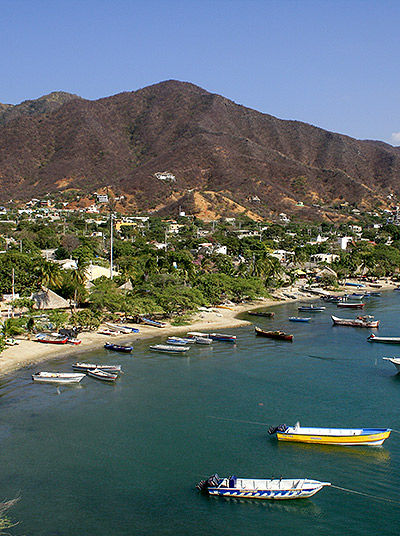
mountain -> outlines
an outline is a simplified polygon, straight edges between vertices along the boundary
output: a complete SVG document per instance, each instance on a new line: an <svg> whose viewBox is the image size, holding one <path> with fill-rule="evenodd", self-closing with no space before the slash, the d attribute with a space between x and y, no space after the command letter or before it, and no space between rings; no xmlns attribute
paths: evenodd
<svg viewBox="0 0 400 536"><path fill-rule="evenodd" d="M138 90L91 101L60 92L15 106L4 105L0 106L0 200L22 199L73 188L89 194L107 185L115 193L125 195L126 208L158 211L163 214L180 208L199 215L208 211L216 216L247 211L252 217L267 216L280 211L297 210L296 204L300 202L311 209L313 204L327 205L346 201L366 208L386 203L388 194L400 197L400 148L376 141L360 141L347 136L326 131L302 122L284 120L244 107L192 84L171 80ZM165 176L154 174L163 172L171 173Z"/></svg>

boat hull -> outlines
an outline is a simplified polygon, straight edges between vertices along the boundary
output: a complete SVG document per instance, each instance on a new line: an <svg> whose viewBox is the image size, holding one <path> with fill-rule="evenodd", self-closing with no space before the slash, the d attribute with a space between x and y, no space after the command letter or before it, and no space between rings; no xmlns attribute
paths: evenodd
<svg viewBox="0 0 400 536"><path fill-rule="evenodd" d="M363 321L359 319L345 319L336 317L332 315L331 318L334 325L353 327L358 327L365 328L374 329L379 327L379 321Z"/></svg>
<svg viewBox="0 0 400 536"><path fill-rule="evenodd" d="M383 361L384 360L391 362L396 368L399 373L400 371L400 359L398 358L391 358L383 357Z"/></svg>
<svg viewBox="0 0 400 536"><path fill-rule="evenodd" d="M287 334L283 332L272 331L268 331L260 330L262 329L256 327L255 330L255 334L262 337L269 338L277 340L283 340L288 342L292 342L293 340L293 335L291 334Z"/></svg>
<svg viewBox="0 0 400 536"><path fill-rule="evenodd" d="M282 441L308 443L331 445L352 446L381 446L386 439L390 436L391 430L388 429L384 431L362 435L334 435L312 434L307 434L287 433L277 432L277 438Z"/></svg>

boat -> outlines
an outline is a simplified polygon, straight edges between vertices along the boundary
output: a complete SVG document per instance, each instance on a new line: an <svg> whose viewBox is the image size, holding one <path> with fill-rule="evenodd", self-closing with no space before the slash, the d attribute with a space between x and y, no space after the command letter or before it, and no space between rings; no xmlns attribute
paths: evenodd
<svg viewBox="0 0 400 536"><path fill-rule="evenodd" d="M236 343L236 336L227 334L219 333L210 333L209 336L209 338L215 341L230 342Z"/></svg>
<svg viewBox="0 0 400 536"><path fill-rule="evenodd" d="M189 344L193 344L196 342L194 338L188 338L172 337L168 337L167 342L167 344L177 345L180 346L184 346Z"/></svg>
<svg viewBox="0 0 400 536"><path fill-rule="evenodd" d="M265 312L259 311L261 312L253 311L248 311L247 315L248 314L252 316L264 317L268 318L272 318L276 315L275 314L274 312Z"/></svg>
<svg viewBox="0 0 400 536"><path fill-rule="evenodd" d="M365 305L365 303L361 302L362 303L348 302L341 302L337 303L337 305L338 308L345 308L360 309L364 307Z"/></svg>
<svg viewBox="0 0 400 536"><path fill-rule="evenodd" d="M350 286L354 287L361 288L365 287L365 285L361 283L350 282L346 282L345 285L346 286Z"/></svg>
<svg viewBox="0 0 400 536"><path fill-rule="evenodd" d="M302 427L298 423L293 427L282 424L276 427L270 427L267 432L271 435L276 434L278 440L295 442L312 443L331 445L354 446L381 446L385 440L390 436L391 429L385 428L368 428L352 429L330 428Z"/></svg>
<svg viewBox="0 0 400 536"><path fill-rule="evenodd" d="M194 337L194 340L196 344L207 345L211 345L213 341L211 338L207 337Z"/></svg>
<svg viewBox="0 0 400 536"><path fill-rule="evenodd" d="M298 311L303 312L321 312L325 310L326 308L323 306L308 305L298 306Z"/></svg>
<svg viewBox="0 0 400 536"><path fill-rule="evenodd" d="M166 353L183 353L191 349L187 346L183 346L169 345L156 344L158 345L153 345L148 348L152 351L154 351Z"/></svg>
<svg viewBox="0 0 400 536"><path fill-rule="evenodd" d="M115 336L121 333L119 332L114 330L106 329L101 329L96 333L109 336Z"/></svg>
<svg viewBox="0 0 400 536"><path fill-rule="evenodd" d="M396 357L384 357L381 359L391 362L396 368L399 373L400 371L400 358Z"/></svg>
<svg viewBox="0 0 400 536"><path fill-rule="evenodd" d="M108 329L113 332L124 334L130 334L132 333L132 329L127 327L121 326L117 326L107 322L104 324L108 327L105 329Z"/></svg>
<svg viewBox="0 0 400 536"><path fill-rule="evenodd" d="M133 347L132 346L120 345L108 342L107 341L104 345L104 348L110 350L119 352L130 353L133 349Z"/></svg>
<svg viewBox="0 0 400 536"><path fill-rule="evenodd" d="M377 336L372 333L371 333L367 339L370 342L377 342L391 344L400 344L400 337L387 337Z"/></svg>
<svg viewBox="0 0 400 536"><path fill-rule="evenodd" d="M117 379L118 375L117 373L113 373L99 369L91 369L87 371L88 375L96 379L109 382L113 382Z"/></svg>
<svg viewBox="0 0 400 536"><path fill-rule="evenodd" d="M188 332L187 335L187 337L195 338L198 337L202 338L206 338L210 339L210 337L208 333L196 332Z"/></svg>
<svg viewBox="0 0 400 536"><path fill-rule="evenodd" d="M381 297L381 293L379 292L370 292L370 296L373 297Z"/></svg>
<svg viewBox="0 0 400 536"><path fill-rule="evenodd" d="M279 478L265 479L243 478L232 476L225 478L220 478L216 473L206 480L200 481L196 486L198 490L209 495L233 498L259 499L266 500L280 500L308 498L314 495L324 487L332 484L304 478L288 479Z"/></svg>
<svg viewBox="0 0 400 536"><path fill-rule="evenodd" d="M87 363L77 362L72 365L73 370L81 371L86 373L88 371L97 369L112 373L120 373L121 371L121 365L109 365L93 364Z"/></svg>
<svg viewBox="0 0 400 536"><path fill-rule="evenodd" d="M53 344L66 344L68 341L68 337L63 336L41 333L35 336L35 338L37 342Z"/></svg>
<svg viewBox="0 0 400 536"><path fill-rule="evenodd" d="M294 322L309 322L311 319L311 317L289 317L289 321Z"/></svg>
<svg viewBox="0 0 400 536"><path fill-rule="evenodd" d="M321 299L326 302L331 303L337 303L344 300L344 296L326 295L328 296L321 296Z"/></svg>
<svg viewBox="0 0 400 536"><path fill-rule="evenodd" d="M11 346L19 345L19 342L13 338L6 338L4 342L5 342L5 345L10 346Z"/></svg>
<svg viewBox="0 0 400 536"><path fill-rule="evenodd" d="M141 321L147 325L162 328L166 326L166 323L160 322L143 317L141 317Z"/></svg>
<svg viewBox="0 0 400 536"><path fill-rule="evenodd" d="M71 383L79 383L85 376L85 374L79 373L72 373L50 372L37 372L32 375L32 380L37 382L48 383L60 383L64 384Z"/></svg>
<svg viewBox="0 0 400 536"><path fill-rule="evenodd" d="M332 315L331 318L334 325L348 326L353 327L376 328L380 325L378 320L373 320L374 317L369 315L361 316L354 319L340 318Z"/></svg>
<svg viewBox="0 0 400 536"><path fill-rule="evenodd" d="M265 331L257 327L255 327L255 332L257 336L261 336L269 338L283 340L291 342L293 341L293 336L292 334L288 334L284 332L279 330L271 331Z"/></svg>
<svg viewBox="0 0 400 536"><path fill-rule="evenodd" d="M81 344L82 341L79 339L72 337L68 337L67 342L69 344L77 345Z"/></svg>

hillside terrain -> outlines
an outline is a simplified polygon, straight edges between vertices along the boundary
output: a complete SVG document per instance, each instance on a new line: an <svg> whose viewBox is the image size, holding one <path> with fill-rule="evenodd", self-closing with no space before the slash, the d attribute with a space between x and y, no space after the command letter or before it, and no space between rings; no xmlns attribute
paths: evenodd
<svg viewBox="0 0 400 536"><path fill-rule="evenodd" d="M166 214L179 208L200 216L206 212L215 216L246 212L253 217L266 217L281 211L315 211L314 205L328 206L346 201L364 208L387 204L387 196L400 197L400 148L376 141L361 141L296 121L281 120L245 107L189 83L174 81L167 81L132 92L126 92L94 101L85 100L75 95L59 92L14 106L0 104L0 201L41 196L46 193L75 189L88 194L108 185L115 194L125 194L125 209L158 211ZM171 175L155 175L165 171Z"/></svg>

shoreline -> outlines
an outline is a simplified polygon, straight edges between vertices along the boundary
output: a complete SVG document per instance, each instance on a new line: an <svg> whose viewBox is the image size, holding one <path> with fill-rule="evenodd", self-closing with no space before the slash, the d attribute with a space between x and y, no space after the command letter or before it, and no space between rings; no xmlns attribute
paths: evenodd
<svg viewBox="0 0 400 536"><path fill-rule="evenodd" d="M308 301L321 299L316 295L310 295L307 290L303 291L298 287L290 287L278 290L275 298L265 298L239 305L216 307L211 307L206 310L197 312L190 324L181 326L166 325L163 329L139 324L140 333L122 334L115 336L103 335L96 332L83 332L79 335L82 341L79 346L45 344L26 339L18 339L19 344L5 349L0 355L0 378L26 367L30 367L58 357L77 356L103 347L104 343L109 340L119 343L132 343L161 336L180 335L189 331L205 331L239 327L253 324L249 321L241 319L237 315L254 309L278 306L287 303L296 303L300 301ZM392 290L399 285L385 280L379 289L366 286L364 291L383 291ZM361 289L342 288L334 293L341 294ZM137 327L137 324L131 325Z"/></svg>

